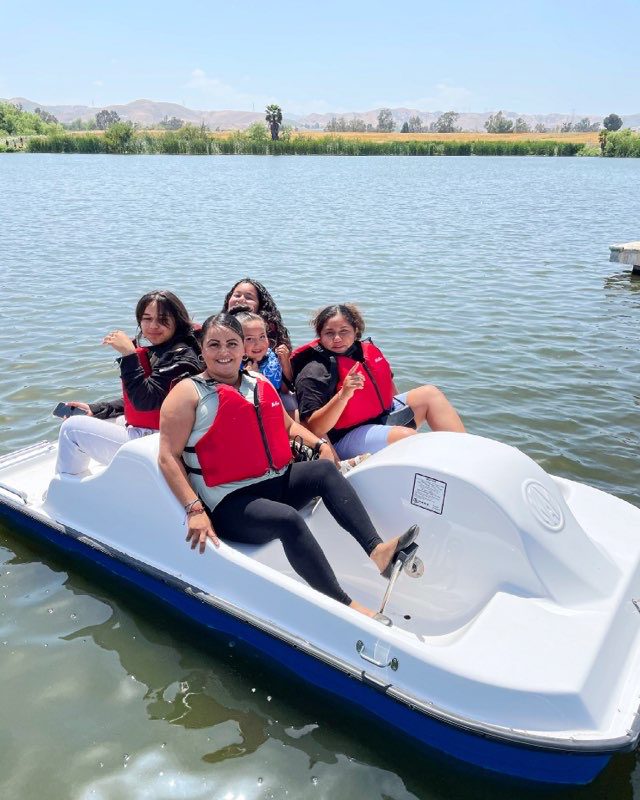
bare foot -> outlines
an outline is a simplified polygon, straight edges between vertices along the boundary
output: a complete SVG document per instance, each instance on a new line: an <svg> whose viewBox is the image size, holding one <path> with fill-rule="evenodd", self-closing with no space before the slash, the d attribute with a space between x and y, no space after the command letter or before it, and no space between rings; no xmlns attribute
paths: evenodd
<svg viewBox="0 0 640 800"><path fill-rule="evenodd" d="M412 525L405 533L388 541L383 542L376 546L370 555L370 557L383 575L389 567L398 549L406 548L413 542L419 533L420 530L418 525ZM385 575L385 577L390 577L390 575Z"/></svg>
<svg viewBox="0 0 640 800"><path fill-rule="evenodd" d="M395 537L395 538L377 545L371 553L370 557L382 573L387 566L388 566L396 551L396 547L400 537Z"/></svg>
<svg viewBox="0 0 640 800"><path fill-rule="evenodd" d="M376 612L370 609L356 601L352 600L349 606L351 608L362 614L371 618L375 616Z"/></svg>
<svg viewBox="0 0 640 800"><path fill-rule="evenodd" d="M372 454L368 453L363 453L365 454L358 455L352 458L340 461L339 466L340 470L344 475L364 461Z"/></svg>

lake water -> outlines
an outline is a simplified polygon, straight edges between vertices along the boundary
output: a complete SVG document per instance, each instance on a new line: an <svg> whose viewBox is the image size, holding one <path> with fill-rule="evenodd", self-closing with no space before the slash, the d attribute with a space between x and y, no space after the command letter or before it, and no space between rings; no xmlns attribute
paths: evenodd
<svg viewBox="0 0 640 800"><path fill-rule="evenodd" d="M483 158L159 157L0 155L0 283L3 318L0 330L0 454L57 434L51 410L60 399L93 400L118 394L114 355L99 345L104 332L119 326L133 333L133 307L141 294L158 287L175 289L197 320L219 309L227 289L245 274L263 281L274 295L296 344L312 338L307 322L313 310L329 302L352 300L362 305L372 335L392 361L400 389L428 381L441 386L456 405L470 432L491 436L523 449L551 472L592 484L640 506L638 329L640 281L607 260L609 244L640 238L640 160ZM432 760L409 757L395 742L311 692L292 685L225 639L204 645L197 635L98 577L72 570L50 553L28 547L13 529L0 529L0 796L10 798L155 798L430 798L556 797L555 793L510 787ZM619 757L591 788L556 794L564 798L640 798L640 770L635 754Z"/></svg>

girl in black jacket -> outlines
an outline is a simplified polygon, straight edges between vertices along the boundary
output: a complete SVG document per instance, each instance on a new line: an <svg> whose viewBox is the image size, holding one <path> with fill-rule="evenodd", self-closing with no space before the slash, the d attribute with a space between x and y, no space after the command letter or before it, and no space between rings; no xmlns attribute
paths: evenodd
<svg viewBox="0 0 640 800"><path fill-rule="evenodd" d="M90 404L74 401L67 404L84 410L85 415L67 418L60 429L56 473L77 475L86 471L92 458L100 464L108 465L124 442L158 431L160 406L173 385L183 378L199 373L202 369L199 345L193 333L193 327L184 304L171 292L164 290L146 293L137 303L135 314L139 329L138 336L133 341L124 331L114 330L104 338L103 344L113 347L120 355L119 362L124 397ZM146 339L150 344L144 348L137 345L140 338ZM105 421L117 417L121 418L112 422Z"/></svg>

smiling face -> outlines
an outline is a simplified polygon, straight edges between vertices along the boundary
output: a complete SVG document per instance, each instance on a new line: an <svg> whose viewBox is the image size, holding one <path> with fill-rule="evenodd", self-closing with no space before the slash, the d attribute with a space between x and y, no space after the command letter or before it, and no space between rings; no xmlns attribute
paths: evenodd
<svg viewBox="0 0 640 800"><path fill-rule="evenodd" d="M176 331L176 322L174 318L165 311L159 308L158 303L154 300L148 304L144 310L140 319L140 326L143 337L147 339L152 345L158 345L163 344L171 339L174 335Z"/></svg>
<svg viewBox="0 0 640 800"><path fill-rule="evenodd" d="M344 353L354 344L356 337L356 329L347 320L342 314L339 313L334 316L329 318L324 324L320 333L320 342L323 347L335 353Z"/></svg>
<svg viewBox="0 0 640 800"><path fill-rule="evenodd" d="M210 377L222 383L232 384L237 381L244 353L244 344L242 338L231 329L220 325L211 325L207 330L202 342L202 356L206 366L206 371Z"/></svg>
<svg viewBox="0 0 640 800"><path fill-rule="evenodd" d="M246 282L242 282L235 287L229 299L227 311L239 306L247 306L252 312L257 313L259 309L259 296L255 287L250 283Z"/></svg>
<svg viewBox="0 0 640 800"><path fill-rule="evenodd" d="M266 354L269 347L269 341L267 335L265 323L261 321L247 321L242 324L244 336L244 342L245 352L248 358L258 363L263 359Z"/></svg>

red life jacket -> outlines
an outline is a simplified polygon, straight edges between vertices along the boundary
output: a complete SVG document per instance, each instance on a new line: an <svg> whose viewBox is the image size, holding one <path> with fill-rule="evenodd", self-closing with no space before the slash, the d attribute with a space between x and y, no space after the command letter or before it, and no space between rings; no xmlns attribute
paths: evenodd
<svg viewBox="0 0 640 800"><path fill-rule="evenodd" d="M293 350L290 357L294 381L304 366L311 361L318 360L329 365L330 355L319 343L319 339L317 338L309 342L300 346Z"/></svg>
<svg viewBox="0 0 640 800"><path fill-rule="evenodd" d="M317 347L320 340L316 339L296 349L291 356L295 376L299 373L303 366L311 360L319 360L328 365L331 372L331 361L335 363L337 381L334 392L339 391L347 374L354 364L360 363L365 379L363 388L356 391L347 403L333 430L349 429L365 423L390 410L393 404L393 377L390 365L380 350L369 338L361 341L364 360L361 362L345 355L339 355Z"/></svg>
<svg viewBox="0 0 640 800"><path fill-rule="evenodd" d="M142 410L136 409L128 395L123 380L122 385L123 393L125 422L131 426L159 430L160 422L160 408L149 410ZM148 353L148 348L142 347L138 347L135 351L146 378L152 374L152 370Z"/></svg>
<svg viewBox="0 0 640 800"><path fill-rule="evenodd" d="M189 472L201 473L205 484L210 487L263 476L270 470L280 470L289 464L292 458L289 436L284 425L282 405L278 393L268 380L255 379L256 384L253 390L253 402L248 400L232 386L217 383L218 407L215 418L211 426L193 448L184 448L188 452L194 452L200 469L187 468Z"/></svg>

